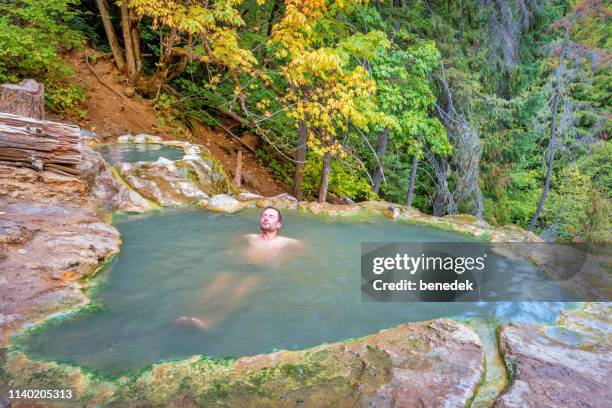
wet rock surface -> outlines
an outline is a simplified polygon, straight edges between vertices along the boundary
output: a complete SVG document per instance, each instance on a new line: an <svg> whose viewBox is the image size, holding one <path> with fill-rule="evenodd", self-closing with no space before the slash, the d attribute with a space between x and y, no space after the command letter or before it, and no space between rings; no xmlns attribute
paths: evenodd
<svg viewBox="0 0 612 408"><path fill-rule="evenodd" d="M362 208L356 205L344 205L324 203L312 202L299 202L299 209L305 212L316 215L321 214L331 216L352 216L356 215L362 211Z"/></svg>
<svg viewBox="0 0 612 408"><path fill-rule="evenodd" d="M119 175L114 175L114 169L107 165L98 175L92 189L92 193L96 200L106 209L110 211L116 210L125 212L142 213L159 207L156 204L148 200L132 188L126 183L122 181Z"/></svg>
<svg viewBox="0 0 612 408"><path fill-rule="evenodd" d="M102 262L119 250L120 238L118 231L113 227L97 218L93 212L83 209L46 204L20 202L22 203L3 203L0 207L0 304L0 344L6 344L9 334L24 323L38 320L50 314L87 301L77 280L94 272Z"/></svg>
<svg viewBox="0 0 612 408"><path fill-rule="evenodd" d="M258 195L246 193L241 193L235 196L225 194L218 194L207 200L201 202L200 206L208 210L220 212L233 213L246 208L257 207L263 208L268 206L272 206L281 209L298 209L298 203L295 198L287 194L283 194L272 197L263 197Z"/></svg>
<svg viewBox="0 0 612 408"><path fill-rule="evenodd" d="M273 206L280 209L298 209L299 204L296 198L290 195L285 193L273 197L265 198L261 198L256 201L256 205L259 207Z"/></svg>
<svg viewBox="0 0 612 408"><path fill-rule="evenodd" d="M232 184L219 164L204 147L183 142L167 143L163 144L184 148L185 154L182 159L174 161L162 158L154 162L120 163L116 165L117 177L121 179L127 188L144 197L155 205L166 207L175 207L199 204L213 194L237 193L238 189ZM137 142L137 136L129 141Z"/></svg>
<svg viewBox="0 0 612 408"><path fill-rule="evenodd" d="M231 213L237 211L241 209L246 205L245 202L238 201L238 200L231 196L226 194L219 194L212 197L206 201L205 208L206 208L212 211L225 212Z"/></svg>
<svg viewBox="0 0 612 408"><path fill-rule="evenodd" d="M280 351L275 353L242 358L226 362L209 360L198 356L186 360L158 364L133 377L124 377L116 381L105 381L66 365L31 361L19 352L9 353L4 369L8 375L11 386L20 386L26 380L31 387L48 387L51 382L76 389L78 400L90 403L111 402L119 405L137 402L143 406L181 406L258 407L293 407L297 406L324 407L464 407L479 384L483 371L483 349L475 332L460 323L447 320L435 320L426 322L405 324L359 340L323 345L302 351Z"/></svg>
<svg viewBox="0 0 612 408"><path fill-rule="evenodd" d="M174 162L165 159L161 159L155 162L121 163L118 167L120 175L129 185L132 188L146 198L162 206L169 207L174 207L194 204L208 196L198 188L190 181L182 177L177 166Z"/></svg>
<svg viewBox="0 0 612 408"><path fill-rule="evenodd" d="M609 304L590 304L580 310L564 311L557 326L549 326L526 324L509 324L501 327L499 337L501 351L511 376L511 386L496 400L495 407L607 407L612 399L612 347L610 337L611 317Z"/></svg>

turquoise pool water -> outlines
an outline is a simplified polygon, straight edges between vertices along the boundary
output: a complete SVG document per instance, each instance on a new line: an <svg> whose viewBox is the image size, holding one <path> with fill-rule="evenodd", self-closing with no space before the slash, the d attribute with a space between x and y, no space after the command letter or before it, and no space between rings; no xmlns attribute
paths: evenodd
<svg viewBox="0 0 612 408"><path fill-rule="evenodd" d="M120 255L101 273L94 299L99 310L81 312L52 321L24 336L19 342L23 350L32 357L79 364L103 374L112 375L139 369L153 362L201 354L216 357L249 355L281 349L297 349L369 334L401 323L441 317L471 318L476 317L532 322L552 321L564 303L373 303L360 301L360 242L365 241L385 241L444 242L469 240L466 236L441 230L410 225L380 217L367 222L354 222L300 215L294 211L285 211L282 234L303 240L304 249L280 265L273 262L256 262L249 258L242 234L258 232L258 210L253 210L231 215L192 210L167 210L149 215L122 216L115 221L123 240ZM181 316L195 317L208 324L205 331L192 324L180 325L175 320ZM525 273L536 274L538 270L529 266Z"/></svg>
<svg viewBox="0 0 612 408"><path fill-rule="evenodd" d="M113 163L124 162L129 163L133 163L141 161L155 161L161 157L171 160L177 160L182 158L184 154L182 149L160 144L111 144L97 147L94 150L98 151L108 163Z"/></svg>

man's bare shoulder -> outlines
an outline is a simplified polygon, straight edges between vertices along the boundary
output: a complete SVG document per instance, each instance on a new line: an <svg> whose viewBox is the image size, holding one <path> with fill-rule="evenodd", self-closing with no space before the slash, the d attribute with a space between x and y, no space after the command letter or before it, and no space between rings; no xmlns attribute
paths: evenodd
<svg viewBox="0 0 612 408"><path fill-rule="evenodd" d="M277 239L281 239L283 244L286 245L302 245L302 242L299 240L287 237L282 236L278 236Z"/></svg>

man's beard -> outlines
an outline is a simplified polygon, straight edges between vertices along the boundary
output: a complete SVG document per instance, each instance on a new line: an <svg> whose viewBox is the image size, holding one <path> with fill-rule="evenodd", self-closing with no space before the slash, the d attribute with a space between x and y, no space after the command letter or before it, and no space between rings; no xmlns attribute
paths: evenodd
<svg viewBox="0 0 612 408"><path fill-rule="evenodd" d="M271 226L266 226L260 225L260 228L262 232L273 232L278 231L278 228L274 228Z"/></svg>

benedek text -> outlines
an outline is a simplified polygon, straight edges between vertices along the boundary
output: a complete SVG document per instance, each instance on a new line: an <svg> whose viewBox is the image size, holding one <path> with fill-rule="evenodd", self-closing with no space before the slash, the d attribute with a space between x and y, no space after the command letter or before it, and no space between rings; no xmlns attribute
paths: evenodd
<svg viewBox="0 0 612 408"><path fill-rule="evenodd" d="M419 279L418 288L416 282L406 280L402 280L398 282L385 282L381 280L375 280L373 283L374 290L381 291L414 291L418 290L423 291L469 291L474 290L473 282L466 279L463 283L456 280L453 282L425 282Z"/></svg>

